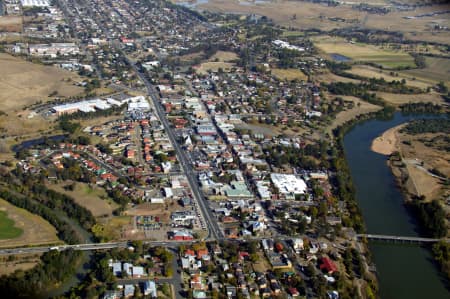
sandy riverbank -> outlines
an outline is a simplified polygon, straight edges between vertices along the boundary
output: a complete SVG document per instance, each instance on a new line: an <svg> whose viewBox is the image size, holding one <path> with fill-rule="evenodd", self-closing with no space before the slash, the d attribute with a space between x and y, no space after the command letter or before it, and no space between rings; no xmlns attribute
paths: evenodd
<svg viewBox="0 0 450 299"><path fill-rule="evenodd" d="M398 136L399 130L405 125L403 124L398 126L391 128L386 131L380 136L376 138L372 141L371 150L377 153L384 155L389 155L393 153L394 152L399 150L399 143L398 145L399 140Z"/></svg>

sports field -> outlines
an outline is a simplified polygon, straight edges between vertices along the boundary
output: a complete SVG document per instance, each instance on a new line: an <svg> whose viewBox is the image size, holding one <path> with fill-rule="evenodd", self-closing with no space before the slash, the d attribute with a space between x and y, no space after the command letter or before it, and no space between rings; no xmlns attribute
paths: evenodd
<svg viewBox="0 0 450 299"><path fill-rule="evenodd" d="M0 210L0 239L13 239L20 236L23 232L23 230L15 226L15 224L13 220L9 218L6 212Z"/></svg>
<svg viewBox="0 0 450 299"><path fill-rule="evenodd" d="M0 231L2 234L0 238L0 247L12 247L49 244L60 243L58 238L56 229L40 216L31 213L23 209L17 207L2 199L0 199Z"/></svg>

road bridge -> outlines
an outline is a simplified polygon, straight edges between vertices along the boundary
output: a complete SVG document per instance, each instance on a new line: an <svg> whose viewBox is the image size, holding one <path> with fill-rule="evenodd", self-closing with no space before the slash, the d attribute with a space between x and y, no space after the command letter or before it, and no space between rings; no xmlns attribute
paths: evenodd
<svg viewBox="0 0 450 299"><path fill-rule="evenodd" d="M420 243L418 244L427 243L434 243L438 242L442 240L448 243L450 243L450 239L428 238L419 237L405 236L388 235L374 234L359 234L358 233L357 238L362 239L360 238L365 238L369 240L380 241L396 242L407 243Z"/></svg>

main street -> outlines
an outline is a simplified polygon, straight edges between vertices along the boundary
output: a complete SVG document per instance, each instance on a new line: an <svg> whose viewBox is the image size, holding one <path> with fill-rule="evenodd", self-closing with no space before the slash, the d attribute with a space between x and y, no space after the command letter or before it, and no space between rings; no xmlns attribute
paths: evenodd
<svg viewBox="0 0 450 299"><path fill-rule="evenodd" d="M195 199L201 210L203 218L205 222L205 226L208 230L208 236L206 239L210 240L221 239L223 235L219 227L216 219L207 205L206 200L199 189L197 180L191 164L189 163L184 151L181 148L176 139L173 131L166 117L165 113L159 100L159 95L155 88L148 80L143 73L141 73L134 63L124 55L129 63L144 83L147 89L148 93L152 100L154 107L159 118L164 127L167 134L177 154L177 157L182 167L187 178Z"/></svg>

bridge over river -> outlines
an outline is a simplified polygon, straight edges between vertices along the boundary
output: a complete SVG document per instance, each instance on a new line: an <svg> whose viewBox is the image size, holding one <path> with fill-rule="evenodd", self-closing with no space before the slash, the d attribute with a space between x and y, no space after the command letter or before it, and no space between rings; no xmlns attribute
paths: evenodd
<svg viewBox="0 0 450 299"><path fill-rule="evenodd" d="M411 243L434 243L438 242L442 240L448 243L450 243L450 239L446 238L445 239L433 238L414 237L410 236L397 236L389 235L367 234L359 234L358 233L357 238L365 238L369 240L386 241L394 242Z"/></svg>

